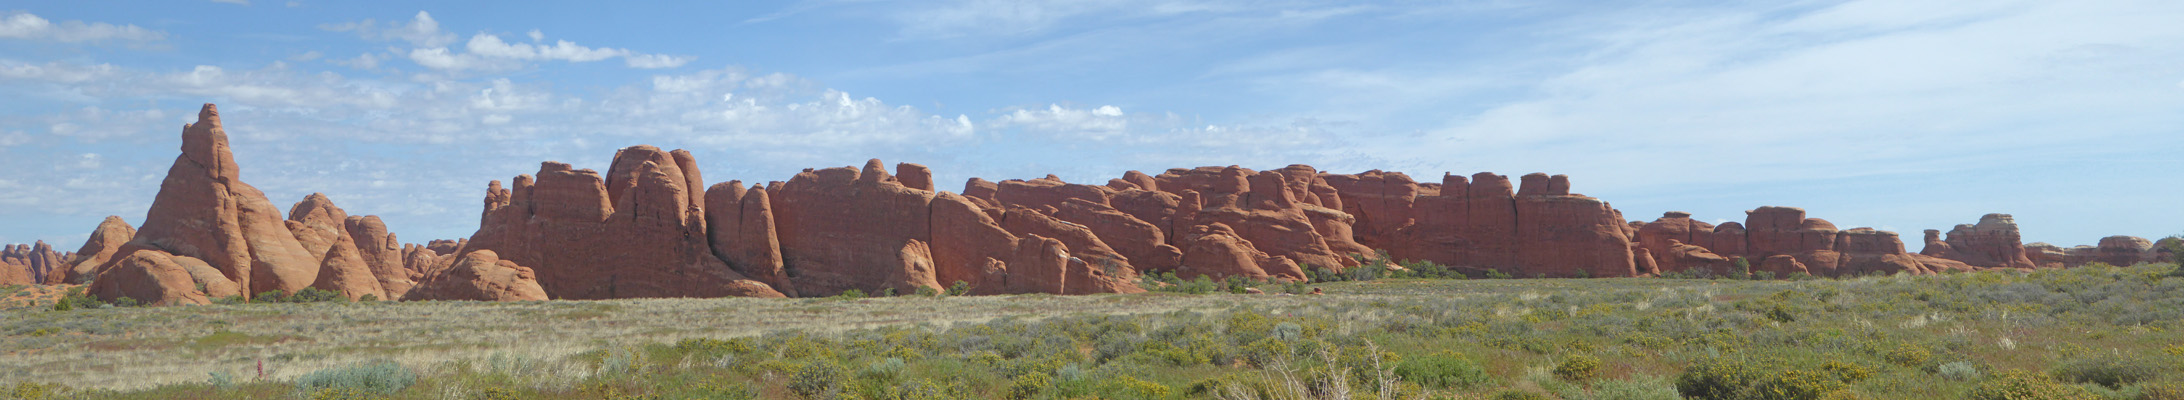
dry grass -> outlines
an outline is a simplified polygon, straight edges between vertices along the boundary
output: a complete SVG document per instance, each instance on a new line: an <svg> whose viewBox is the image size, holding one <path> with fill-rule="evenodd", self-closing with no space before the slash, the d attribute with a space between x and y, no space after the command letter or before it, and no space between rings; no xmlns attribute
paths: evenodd
<svg viewBox="0 0 2184 400"><path fill-rule="evenodd" d="M553 360L602 347L675 342L686 338L754 336L771 331L835 332L895 325L927 325L943 328L961 323L979 323L1001 317L1035 318L1076 314L1126 314L1223 310L1237 305L1233 296L1189 296L1151 294L1123 296L987 296L936 298L910 297L857 299L656 299L496 303L452 302L261 304L150 308L122 308L57 312L36 308L9 310L0 324L0 382L53 382L81 388L135 389L180 382L203 382L214 371L245 378L257 378L261 361L266 379L290 379L321 368L372 359L389 359L413 368L428 369L448 361L504 359ZM1261 296L1274 304L1295 301L1295 297Z"/></svg>

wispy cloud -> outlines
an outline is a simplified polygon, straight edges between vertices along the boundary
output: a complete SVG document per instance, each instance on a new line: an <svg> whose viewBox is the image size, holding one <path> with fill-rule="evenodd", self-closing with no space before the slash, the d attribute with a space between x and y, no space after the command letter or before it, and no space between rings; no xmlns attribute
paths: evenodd
<svg viewBox="0 0 2184 400"><path fill-rule="evenodd" d="M455 35L442 30L438 21L427 12L421 11L409 22L380 24L370 19L356 22L320 25L323 30L355 33L364 38L374 40L400 40L415 46L406 50L394 49L393 54L426 68L453 73L472 71L504 71L523 68L539 61L591 62L624 57L626 66L642 69L676 68L693 61L695 57L640 53L623 48L587 47L565 39L546 44L544 32L534 29L525 34L533 43L511 42L496 34L478 33L471 36L459 50L448 47L457 40ZM344 64L363 69L373 69L388 57L368 53Z"/></svg>
<svg viewBox="0 0 2184 400"><path fill-rule="evenodd" d="M135 25L116 25L108 23L71 20L56 22L25 12L12 12L0 15L0 38L35 40L47 40L63 42L92 42L110 40L135 41L156 41L165 39L166 33L139 27Z"/></svg>

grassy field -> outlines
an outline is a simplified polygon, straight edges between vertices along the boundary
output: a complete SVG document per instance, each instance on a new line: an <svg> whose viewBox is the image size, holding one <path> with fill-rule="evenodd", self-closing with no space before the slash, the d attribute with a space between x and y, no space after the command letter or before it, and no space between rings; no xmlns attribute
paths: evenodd
<svg viewBox="0 0 2184 400"><path fill-rule="evenodd" d="M1457 280L1393 279L1319 284L1328 295L1175 294L787 299L671 299L510 303L457 302L258 304L50 311L34 307L10 309L0 323L0 398L681 399L804 398L875 399L1414 399L1903 399L2184 399L2184 278L2159 265L1797 281L1662 279Z"/></svg>

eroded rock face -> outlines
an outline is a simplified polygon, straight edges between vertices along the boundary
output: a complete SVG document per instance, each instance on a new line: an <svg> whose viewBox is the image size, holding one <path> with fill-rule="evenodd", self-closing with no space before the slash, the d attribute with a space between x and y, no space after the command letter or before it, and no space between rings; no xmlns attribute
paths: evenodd
<svg viewBox="0 0 2184 400"><path fill-rule="evenodd" d="M62 269L66 272L62 283L80 284L94 276L98 267L109 262L127 241L136 234L136 230L119 216L108 216L96 227L82 246Z"/></svg>
<svg viewBox="0 0 2184 400"><path fill-rule="evenodd" d="M382 286L345 226L349 216L322 193L313 193L292 207L286 226L308 254L322 262L313 286L322 290L337 291L353 301L366 297L383 300L392 298Z"/></svg>
<svg viewBox="0 0 2184 400"><path fill-rule="evenodd" d="M188 256L177 256L156 250L140 250L115 260L103 269L86 293L107 301L117 301L122 298L129 298L143 304L159 306L209 304L211 299L241 295L240 285L226 279L222 273L203 261Z"/></svg>
<svg viewBox="0 0 2184 400"><path fill-rule="evenodd" d="M786 269L799 293L808 296L831 295L852 289L874 294L891 288L899 294L960 281L972 286L975 293L1080 293L1140 291L1128 259L1108 246L1086 226L1058 220L1049 214L1020 207L1005 212L995 207L1006 202L1056 204L1079 195L1105 200L1101 187L1072 188L1051 177L1030 182L1016 181L1008 185L1023 187L1009 190L974 179L966 187L980 197L945 194L905 186L874 159L861 169L837 168L804 171L777 189L773 210ZM1091 206L1080 213L1101 218L1124 216ZM1047 198L1048 189L1089 192ZM1050 205L1047 212L1060 211Z"/></svg>
<svg viewBox="0 0 2184 400"><path fill-rule="evenodd" d="M1689 212L1666 212L1661 218L1637 228L1637 238L1642 247L1655 251L1657 265L1663 272L1680 272L1692 269L1699 269L1721 274L1733 272L1723 264L1729 262L1728 258L1712 251L1715 246L1714 225L1694 220ZM1694 252L1676 249L1672 244L1690 247L1695 247L1714 257L1696 257ZM1713 258L1721 258L1721 263L1714 262ZM1740 237L1735 239L1738 243L1744 240ZM1686 264L1687 260L1698 265Z"/></svg>
<svg viewBox="0 0 2184 400"><path fill-rule="evenodd" d="M401 298L415 283L405 270L403 248L403 244L399 242L395 234L389 231L379 217L370 215L364 216L351 216L345 219L344 224L345 230L350 236L362 259L386 293L381 299L393 300Z"/></svg>
<svg viewBox="0 0 2184 400"><path fill-rule="evenodd" d="M2153 242L2143 238L2132 236L2111 236L2100 239L2092 261L2118 266L2128 266L2146 262L2151 262L2153 258Z"/></svg>
<svg viewBox="0 0 2184 400"><path fill-rule="evenodd" d="M130 241L120 247L108 263L95 269L100 276L124 259L142 251L154 251L201 261L249 293L275 290L292 293L316 282L320 263L311 258L282 221L281 213L256 189L241 181L215 107L209 103L199 112L198 122L184 126L182 153L170 169L144 223ZM112 295L140 298L183 299L187 297L153 289L173 280L154 282L114 282ZM117 279L152 279L174 269L159 267L154 256L136 257L131 272L118 272ZM101 276L93 281L104 284Z"/></svg>
<svg viewBox="0 0 2184 400"><path fill-rule="evenodd" d="M523 301L531 300L546 300L550 297L537 281L537 276L533 270L499 258L491 250L474 250L466 253L448 267L425 279L406 294L403 300Z"/></svg>
<svg viewBox="0 0 2184 400"><path fill-rule="evenodd" d="M1919 254L1958 261L1977 268L2031 268L2035 266L2022 243L2018 227L2010 214L1986 214L1975 224L1958 225L1947 233L1947 240L1938 240L1938 230L1926 230L1925 248Z"/></svg>
<svg viewBox="0 0 2184 400"><path fill-rule="evenodd" d="M1834 247L1841 256L1837 275L1892 274L1903 272L1918 274L1931 273L1920 262L1906 253L1903 243L1896 233L1860 227L1839 232L1837 236L1837 243Z"/></svg>
<svg viewBox="0 0 2184 400"><path fill-rule="evenodd" d="M481 228L456 254L459 258L480 250L492 250L498 259L532 267L549 297L565 299L595 299L655 297L783 296L771 287L734 271L713 252L705 225L704 197L692 183L701 181L687 152L667 152L651 146L635 146L620 150L606 176L555 162L543 163L534 184L530 176L517 176L512 187L503 190L497 181L489 185Z"/></svg>

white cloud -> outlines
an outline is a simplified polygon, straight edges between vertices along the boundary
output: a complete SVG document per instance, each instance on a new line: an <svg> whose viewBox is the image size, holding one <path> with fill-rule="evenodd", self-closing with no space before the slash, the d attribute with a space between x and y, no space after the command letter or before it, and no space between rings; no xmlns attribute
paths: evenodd
<svg viewBox="0 0 2184 400"><path fill-rule="evenodd" d="M136 41L155 41L164 39L166 34L160 31L149 30L132 25L116 25L100 22L94 23L72 20L55 23L33 14L22 12L12 12L0 17L0 38L39 40L53 40L63 42L79 42L113 40Z"/></svg>
<svg viewBox="0 0 2184 400"><path fill-rule="evenodd" d="M7 131L0 131L0 147L10 147L25 144L31 142L31 137L24 132L11 130Z"/></svg>
<svg viewBox="0 0 2184 400"><path fill-rule="evenodd" d="M682 66L694 60L694 57L651 54L632 54L625 56L626 65L633 68L648 69L674 68Z"/></svg>
<svg viewBox="0 0 2184 400"><path fill-rule="evenodd" d="M509 44L495 35L479 34L471 38L465 46L469 53L487 57L527 60L557 60L575 62L590 62L629 54L629 50L612 48L592 48L583 46L564 40L550 46L521 43Z"/></svg>
<svg viewBox="0 0 2184 400"><path fill-rule="evenodd" d="M80 83L109 77L118 68L109 64L84 65L55 62L37 65L14 60L0 59L0 78L20 79L61 83Z"/></svg>
<svg viewBox="0 0 2184 400"><path fill-rule="evenodd" d="M990 122L990 126L999 129L1013 128L1053 135L1065 135L1094 140L1104 140L1120 137L1130 129L1129 121L1118 107L1109 105L1091 109L1066 108L1059 105L1051 104L1044 110L1018 108L1008 112Z"/></svg>
<svg viewBox="0 0 2184 400"><path fill-rule="evenodd" d="M323 30L338 32L353 32L363 38L373 40L401 40L419 47L443 47L456 41L456 35L441 31L439 23L426 11L419 11L409 22L390 22L383 26L370 19L354 22L338 24L323 24L318 27Z"/></svg>
<svg viewBox="0 0 2184 400"><path fill-rule="evenodd" d="M1242 6L1219 1L1134 0L1123 1L1033 0L958 0L921 4L922 8L902 14L897 21L903 25L903 35L911 37L954 37L979 34L1009 35L1042 32L1069 19L1105 17L1126 18L1161 17L1211 11L1228 10Z"/></svg>
<svg viewBox="0 0 2184 400"><path fill-rule="evenodd" d="M542 31L537 29L532 29L534 30L529 31L527 35L529 37L535 42L544 41L544 35Z"/></svg>
<svg viewBox="0 0 2184 400"><path fill-rule="evenodd" d="M379 62L386 57L369 53L364 53L354 58L331 60L335 64L358 69L370 70L379 68Z"/></svg>
<svg viewBox="0 0 2184 400"><path fill-rule="evenodd" d="M287 58L292 61L305 62L317 60L323 57L323 54L317 51L307 51L307 52Z"/></svg>

